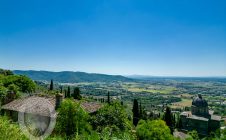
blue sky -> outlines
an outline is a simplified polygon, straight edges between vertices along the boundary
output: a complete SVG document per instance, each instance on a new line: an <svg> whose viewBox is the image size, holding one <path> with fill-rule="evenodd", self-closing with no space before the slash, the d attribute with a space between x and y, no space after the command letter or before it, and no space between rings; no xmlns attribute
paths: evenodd
<svg viewBox="0 0 226 140"><path fill-rule="evenodd" d="M0 0L0 67L8 69L66 71L82 71L94 73L119 74L126 75L135 74L161 76L226 76L226 0L64 0Z"/></svg>

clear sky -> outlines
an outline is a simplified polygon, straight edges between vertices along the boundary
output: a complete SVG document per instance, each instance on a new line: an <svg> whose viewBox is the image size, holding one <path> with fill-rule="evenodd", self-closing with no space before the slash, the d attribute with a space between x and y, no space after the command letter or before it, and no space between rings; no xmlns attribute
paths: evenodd
<svg viewBox="0 0 226 140"><path fill-rule="evenodd" d="M134 74L160 76L226 76L226 0L0 0L0 67L5 69L36 70L67 71L82 71L94 73L118 74L127 75Z"/></svg>

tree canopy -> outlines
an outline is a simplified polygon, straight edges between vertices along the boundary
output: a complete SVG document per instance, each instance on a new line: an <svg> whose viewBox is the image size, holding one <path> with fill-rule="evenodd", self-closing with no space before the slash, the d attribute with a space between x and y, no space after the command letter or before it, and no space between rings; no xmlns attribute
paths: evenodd
<svg viewBox="0 0 226 140"><path fill-rule="evenodd" d="M160 120L156 120L150 121L151 120L146 121L143 120L139 121L137 128L136 126L137 135L140 140L172 140L174 139L170 132L170 130L168 126L166 125L164 121Z"/></svg>
<svg viewBox="0 0 226 140"><path fill-rule="evenodd" d="M88 124L88 120L89 116L80 106L80 103L75 102L71 99L65 99L62 103L58 111L57 124L57 131L61 134L65 135L68 137L79 134L81 134L84 132L90 132L91 128L92 127Z"/></svg>
<svg viewBox="0 0 226 140"><path fill-rule="evenodd" d="M104 128L108 127L112 128L117 131L124 131L131 128L131 123L129 122L127 114L124 108L121 104L117 102L113 102L111 105L107 104L97 112L97 114L92 118L92 122L91 122L94 128L99 132L101 132Z"/></svg>

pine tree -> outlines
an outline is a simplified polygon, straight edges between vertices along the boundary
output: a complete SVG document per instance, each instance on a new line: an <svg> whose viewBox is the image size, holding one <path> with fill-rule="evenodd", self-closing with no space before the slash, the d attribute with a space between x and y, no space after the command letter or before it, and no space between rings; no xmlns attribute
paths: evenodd
<svg viewBox="0 0 226 140"><path fill-rule="evenodd" d="M77 86L75 89L74 87L73 98L79 100L83 97L80 95L80 90Z"/></svg>
<svg viewBox="0 0 226 140"><path fill-rule="evenodd" d="M51 78L50 88L48 89L52 91L53 89L53 80Z"/></svg>
<svg viewBox="0 0 226 140"><path fill-rule="evenodd" d="M108 91L107 101L109 105L110 103L110 93Z"/></svg>
<svg viewBox="0 0 226 140"><path fill-rule="evenodd" d="M133 123L136 127L139 121L139 110L138 103L137 99L134 99L132 113L133 111Z"/></svg>

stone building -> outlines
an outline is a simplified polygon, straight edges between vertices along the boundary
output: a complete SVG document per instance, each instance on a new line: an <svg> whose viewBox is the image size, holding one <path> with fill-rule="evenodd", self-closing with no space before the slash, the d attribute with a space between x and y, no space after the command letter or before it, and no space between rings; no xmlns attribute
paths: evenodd
<svg viewBox="0 0 226 140"><path fill-rule="evenodd" d="M194 98L192 102L191 111L183 112L180 114L182 123L182 130L189 131L196 130L199 134L204 135L208 135L211 131L215 131L220 128L221 117L219 116L213 115L213 111L209 111L208 104L206 100L202 98L203 97L199 94L196 98Z"/></svg>

